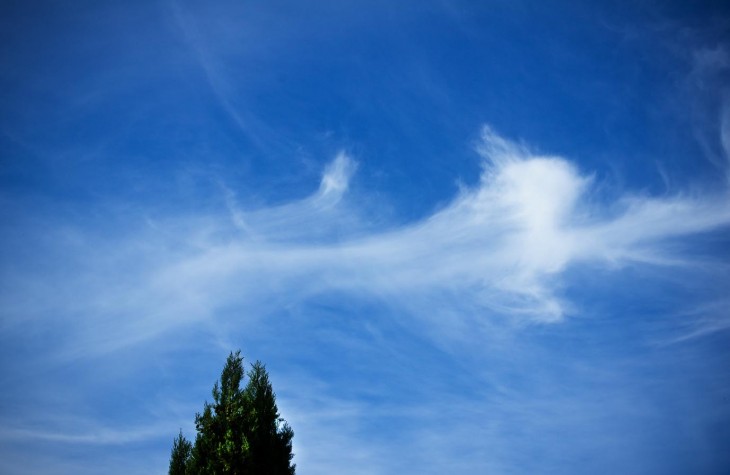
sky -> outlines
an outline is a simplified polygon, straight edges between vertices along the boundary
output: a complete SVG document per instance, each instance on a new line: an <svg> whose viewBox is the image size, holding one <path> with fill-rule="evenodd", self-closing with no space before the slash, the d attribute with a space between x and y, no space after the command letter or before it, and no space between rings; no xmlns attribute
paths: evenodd
<svg viewBox="0 0 730 475"><path fill-rule="evenodd" d="M267 364L281 414L294 428L294 460L299 474L481 473L486 474L726 474L730 469L730 68L730 10L721 2L457 0L381 1L190 0L58 1L2 1L0 20L0 473L7 474L166 474L173 439L179 431L194 440L194 424L231 350Z"/></svg>

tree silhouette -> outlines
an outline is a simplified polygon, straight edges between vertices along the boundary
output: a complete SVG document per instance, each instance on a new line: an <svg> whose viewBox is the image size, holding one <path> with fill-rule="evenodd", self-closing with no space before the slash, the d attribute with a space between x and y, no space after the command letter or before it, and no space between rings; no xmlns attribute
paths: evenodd
<svg viewBox="0 0 730 475"><path fill-rule="evenodd" d="M190 459L192 451L192 446L190 442L186 440L181 431L180 431L178 436L174 441L170 459L169 472L170 475L186 475L186 467L189 459Z"/></svg>
<svg viewBox="0 0 730 475"><path fill-rule="evenodd" d="M290 462L293 456L292 451L293 430L279 415L273 391L264 365L257 361L249 372L249 380L245 392L246 399L251 405L247 437L250 445L250 466L253 474L288 475L294 474L294 466Z"/></svg>
<svg viewBox="0 0 730 475"><path fill-rule="evenodd" d="M169 474L207 475L294 475L296 466L291 463L293 430L279 415L275 396L264 365L257 361L248 372L248 381L244 389L240 389L244 378L243 359L238 351L229 355L221 375L220 382L216 382L212 391L213 403L204 402L203 412L195 415L197 435L193 446L180 434L173 445ZM184 461L184 471L180 472L180 456Z"/></svg>

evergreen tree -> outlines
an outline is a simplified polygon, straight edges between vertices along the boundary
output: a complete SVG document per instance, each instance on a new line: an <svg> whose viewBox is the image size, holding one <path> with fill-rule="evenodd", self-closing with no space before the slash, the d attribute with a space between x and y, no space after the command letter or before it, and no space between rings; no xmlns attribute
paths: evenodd
<svg viewBox="0 0 730 475"><path fill-rule="evenodd" d="M192 450L192 444L183 436L182 431L180 431L178 437L174 440L171 455L169 469L169 475L186 475L186 467L191 456Z"/></svg>
<svg viewBox="0 0 730 475"><path fill-rule="evenodd" d="M291 463L293 430L279 415L274 393L264 365L257 361L248 373L248 382L242 391L241 387L244 377L243 359L239 351L229 355L220 378L220 383L216 382L212 391L213 403L205 402L202 414L198 413L195 418L197 434L194 447L180 434L173 447L173 457L171 457L170 474L207 475L293 475L296 467ZM173 459L176 455L176 448L183 442L187 443L185 470L173 472Z"/></svg>
<svg viewBox="0 0 730 475"><path fill-rule="evenodd" d="M283 475L291 475L295 473L295 465L291 464L293 430L279 415L274 393L266 371L264 365L257 361L248 373L249 379L245 392L247 400L251 403L250 411L251 416L248 437L251 449L250 465L252 474Z"/></svg>
<svg viewBox="0 0 730 475"><path fill-rule="evenodd" d="M202 475L217 475L221 474L242 475L247 473L246 468L249 449L245 431L249 411L246 399L240 386L244 375L243 360L239 351L229 355L220 378L220 384L216 382L212 392L213 404L205 403L203 413L196 415L196 428L198 433L193 454L192 473Z"/></svg>

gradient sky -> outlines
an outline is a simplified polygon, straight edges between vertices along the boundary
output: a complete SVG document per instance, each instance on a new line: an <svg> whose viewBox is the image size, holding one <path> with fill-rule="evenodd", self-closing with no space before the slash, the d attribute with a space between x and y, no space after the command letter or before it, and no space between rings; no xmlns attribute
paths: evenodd
<svg viewBox="0 0 730 475"><path fill-rule="evenodd" d="M730 13L723 2L419 1L141 1L2 1L0 20L0 473L7 474L166 474L172 440L179 430L194 439L194 421L231 350L267 363L282 415L292 424L298 474L727 474L730 467Z"/></svg>

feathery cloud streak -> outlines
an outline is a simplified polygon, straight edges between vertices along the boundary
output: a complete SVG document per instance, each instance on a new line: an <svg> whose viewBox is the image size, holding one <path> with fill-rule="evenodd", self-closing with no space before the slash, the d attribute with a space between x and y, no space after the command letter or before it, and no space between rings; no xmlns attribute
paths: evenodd
<svg viewBox="0 0 730 475"><path fill-rule="evenodd" d="M575 263L616 264L635 261L669 264L677 257L662 247L665 240L715 229L729 223L730 213L726 196L675 196L656 198L624 195L606 206L593 202L592 178L583 175L564 158L531 154L526 148L505 140L485 126L480 152L486 161L479 186L464 191L447 206L419 222L350 239L346 237L333 242L302 244L298 242L309 232L313 234L331 218L327 204L339 202L353 166L348 156L340 155L324 174L318 193L299 203L249 213L237 209L236 216L242 216L258 239L246 238L215 246L158 274L157 280L165 286L211 291L224 280L241 283L261 277L292 282L301 297L329 290L342 290L397 299L397 295L412 297L451 289L467 295L484 308L496 308L546 322L564 317L567 308L552 291L548 279Z"/></svg>
<svg viewBox="0 0 730 475"><path fill-rule="evenodd" d="M494 316L508 317L520 322L558 322L571 312L571 303L561 295L561 274L572 266L587 265L617 268L628 263L681 266L692 264L679 250L678 240L730 225L730 207L727 194L650 197L624 194L602 201L594 178L584 174L564 158L533 153L527 146L509 141L485 126L478 150L484 161L481 179L476 187L464 189L447 205L419 221L382 230L369 226L355 199L347 195L349 181L356 169L355 162L343 152L326 168L318 190L308 198L278 206L251 210L241 209L231 191L227 196L228 212L212 216L193 216L150 222L146 229L86 257L90 275L52 285L72 286L86 298L65 310L74 316L74 352L111 351L154 336L178 325L214 318L219 310L235 305L260 318L275 310L297 305L317 295L338 291L357 298L373 299L392 306L442 333L476 332ZM64 308L63 302L52 302L54 308Z"/></svg>

